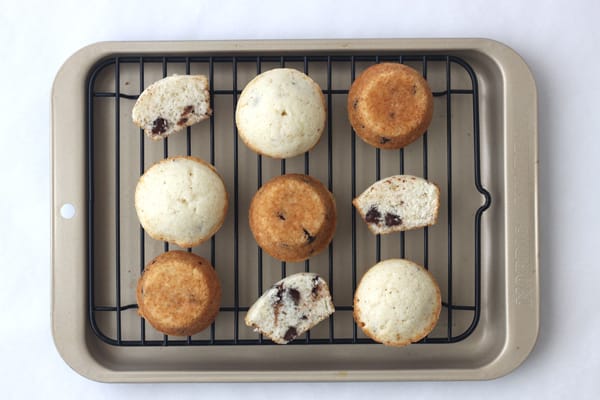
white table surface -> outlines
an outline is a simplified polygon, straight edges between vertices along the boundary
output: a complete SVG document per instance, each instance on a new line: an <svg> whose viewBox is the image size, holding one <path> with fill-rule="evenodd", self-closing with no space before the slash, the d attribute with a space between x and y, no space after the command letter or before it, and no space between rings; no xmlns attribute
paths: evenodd
<svg viewBox="0 0 600 400"><path fill-rule="evenodd" d="M600 3L596 1L509 2L505 1L308 1L295 2L273 1L166 1L104 2L3 0L0 5L0 38L3 58L0 64L0 269L0 377L2 398L227 398L391 398L560 398L589 399L600 397L600 315L598 308L600 268L592 256L600 244L598 229L600 222L597 177L600 170L600 114L597 109L600 90L600 27ZM541 329L536 348L518 370L497 380L480 382L447 382L276 384L103 384L90 381L73 372L57 354L50 332L49 103L51 84L60 65L75 51L90 43L107 40L322 38L370 38L414 37L489 37L506 43L522 55L532 69L538 85L539 105L541 296Z"/></svg>

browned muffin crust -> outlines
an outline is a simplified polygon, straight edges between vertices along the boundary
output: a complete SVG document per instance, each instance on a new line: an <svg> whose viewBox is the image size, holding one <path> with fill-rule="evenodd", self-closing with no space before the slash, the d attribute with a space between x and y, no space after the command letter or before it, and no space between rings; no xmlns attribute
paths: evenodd
<svg viewBox="0 0 600 400"><path fill-rule="evenodd" d="M255 238L260 247L273 257L283 261L302 261L326 248L332 239L336 224L336 208L333 196L321 182L309 176L300 174L287 174L273 179L265 184L255 195L250 206L249 219L250 227Z"/></svg>
<svg viewBox="0 0 600 400"><path fill-rule="evenodd" d="M138 313L144 318L157 330L168 335L181 336L191 336L201 331L210 325L218 315L221 296L221 286L214 268L207 260L194 254L183 251L171 251L158 256L148 264L138 282L136 294L138 305Z"/></svg>
<svg viewBox="0 0 600 400"><path fill-rule="evenodd" d="M398 149L404 147L419 138L427 129L432 120L433 106L433 97L430 89L426 81L421 74L412 68L402 64L390 63L380 63L367 68L353 83L349 92L347 105L350 122L355 131L364 141L373 146L384 149Z"/></svg>

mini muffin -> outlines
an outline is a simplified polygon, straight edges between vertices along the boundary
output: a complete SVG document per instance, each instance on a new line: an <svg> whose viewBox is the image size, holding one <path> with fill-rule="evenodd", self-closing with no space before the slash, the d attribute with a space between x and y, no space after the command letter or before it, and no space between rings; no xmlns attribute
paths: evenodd
<svg viewBox="0 0 600 400"><path fill-rule="evenodd" d="M191 336L201 331L210 325L218 315L221 296L221 286L217 275L213 267L207 260L192 253L181 251L170 251L157 257L145 267L144 271L138 282L136 294L139 314L157 330L168 335L181 336Z"/></svg>
<svg viewBox="0 0 600 400"><path fill-rule="evenodd" d="M336 224L336 208L333 196L321 182L307 175L295 174L288 174L274 178L261 187L252 200L249 215L250 228L259 246L273 257L283 261L302 261L326 248L332 239Z"/></svg>
<svg viewBox="0 0 600 400"><path fill-rule="evenodd" d="M436 223L440 204L440 195L438 187L434 184L422 178L408 175L397 175L386 178L375 183L352 201L354 205L373 234L386 234L394 232L410 230L432 225Z"/></svg>
<svg viewBox="0 0 600 400"><path fill-rule="evenodd" d="M209 239L223 224L228 206L228 198L224 183L213 166L198 158L179 156L165 159L151 166L139 179L135 193L135 206L138 217L143 228L152 238L176 244L182 247L193 247Z"/></svg>
<svg viewBox="0 0 600 400"><path fill-rule="evenodd" d="M137 100L132 111L133 122L142 129L148 137L154 140L160 140L187 127L209 118L212 113L210 106L210 99L208 79L202 75L173 75L154 82L143 91Z"/></svg>
<svg viewBox="0 0 600 400"><path fill-rule="evenodd" d="M245 319L246 325L251 327L267 336L276 343L285 344L307 331L329 316L335 311L327 283L315 273L297 273L281 280L265 292L250 308Z"/></svg>
<svg viewBox="0 0 600 400"><path fill-rule="evenodd" d="M426 269L415 263L404 259L390 259L381 262L369 269L361 280L354 296L354 318L356 322L366 335L378 342L392 346L404 346L418 341L428 335L437 323L441 309L441 298L439 286L431 274Z"/></svg>
<svg viewBox="0 0 600 400"><path fill-rule="evenodd" d="M236 120L239 135L243 142L255 152L278 159L293 157L311 150L318 142L322 135L326 121L326 109L325 100L319 85L308 76L294 69L284 68L278 68L262 73L249 82L242 92L237 103Z"/></svg>
<svg viewBox="0 0 600 400"><path fill-rule="evenodd" d="M349 91L347 104L350 123L357 134L367 143L373 146L384 149L398 149L406 146L420 137L427 129L432 119L433 105L433 97L430 89L426 81L421 74L412 68L402 64L390 63L383 63L374 65L366 69L353 83Z"/></svg>

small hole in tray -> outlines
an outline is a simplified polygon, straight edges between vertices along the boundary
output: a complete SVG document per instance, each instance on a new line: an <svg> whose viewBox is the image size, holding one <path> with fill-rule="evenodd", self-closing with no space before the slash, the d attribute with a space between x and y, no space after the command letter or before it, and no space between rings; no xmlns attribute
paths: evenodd
<svg viewBox="0 0 600 400"><path fill-rule="evenodd" d="M76 212L74 205L70 203L66 203L61 206L60 211L60 215L65 219L71 219L75 216Z"/></svg>

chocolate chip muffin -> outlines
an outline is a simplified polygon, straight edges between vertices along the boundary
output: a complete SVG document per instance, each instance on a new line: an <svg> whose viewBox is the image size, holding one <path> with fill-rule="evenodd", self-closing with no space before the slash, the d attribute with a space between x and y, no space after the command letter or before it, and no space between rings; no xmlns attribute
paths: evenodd
<svg viewBox="0 0 600 400"><path fill-rule="evenodd" d="M138 282L136 294L139 314L157 330L168 335L181 336L191 336L201 331L210 325L218 315L221 296L221 286L217 275L213 267L207 260L192 253L181 251L171 251L158 256L146 266L144 271Z"/></svg>
<svg viewBox="0 0 600 400"><path fill-rule="evenodd" d="M288 174L274 178L261 187L252 200L249 213L250 228L259 246L273 257L283 261L302 261L321 251L326 248L332 239L336 224L336 206L333 196L321 182L307 175L295 174Z"/></svg>
<svg viewBox="0 0 600 400"><path fill-rule="evenodd" d="M403 346L419 341L430 333L437 323L441 309L441 296L439 286L431 274L423 267L411 261L403 259L390 259L381 262L370 268L362 278L356 290L354 298L354 318L356 322L366 335L378 342L391 346Z"/></svg>
<svg viewBox="0 0 600 400"><path fill-rule="evenodd" d="M187 127L209 118L212 113L210 106L210 99L208 79L203 75L173 75L155 82L149 86L141 93L132 110L132 118L134 123L144 130L145 134L153 140L160 140Z"/></svg>
<svg viewBox="0 0 600 400"><path fill-rule="evenodd" d="M373 146L384 149L398 149L406 146L420 137L427 129L432 119L433 107L433 97L430 89L426 81L419 72L403 64L389 63L380 63L367 68L353 83L349 92L347 105L350 122L356 133L367 143Z"/></svg>
<svg viewBox="0 0 600 400"><path fill-rule="evenodd" d="M373 234L386 234L394 232L410 230L432 225L436 223L440 205L440 195L439 188L433 183L419 177L408 175L396 175L381 180L373 184L353 200L353 204Z"/></svg>
<svg viewBox="0 0 600 400"><path fill-rule="evenodd" d="M298 273L282 279L269 289L252 305L247 314L245 320L246 325L251 327L267 336L276 343L285 344L307 331L329 316L335 311L327 283L315 273Z"/></svg>

